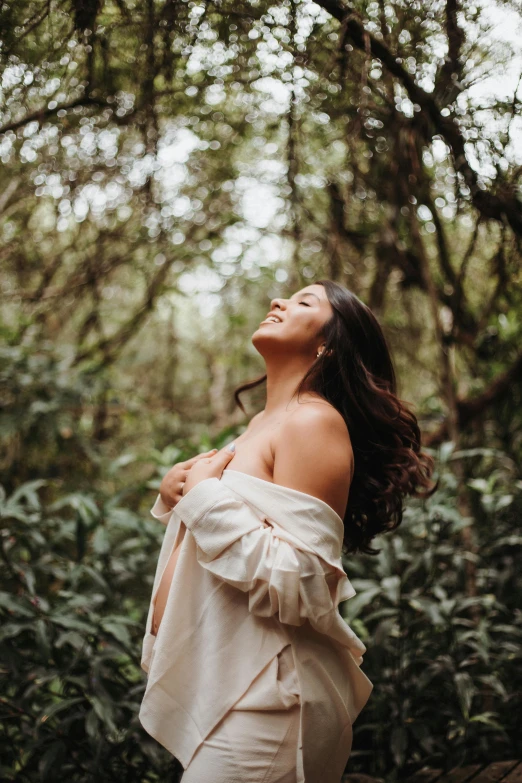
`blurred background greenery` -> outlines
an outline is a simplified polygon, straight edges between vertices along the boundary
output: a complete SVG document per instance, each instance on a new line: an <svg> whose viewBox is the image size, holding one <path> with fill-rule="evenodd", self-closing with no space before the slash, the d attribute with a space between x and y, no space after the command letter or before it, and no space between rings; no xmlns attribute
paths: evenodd
<svg viewBox="0 0 522 783"><path fill-rule="evenodd" d="M247 417L234 404L232 389L265 369L249 339L275 296L287 296L320 276L336 280L359 295L375 311L391 344L402 397L414 401L427 448L435 457L442 487L428 502L408 501L400 530L379 540L379 557L353 556L344 564L358 594L339 608L367 645L364 668L376 688L356 724L348 769L399 782L421 765L443 766L522 756L522 631L520 562L522 493L521 206L520 21L515 0L378 0L374 2L227 0L5 0L0 3L0 111L1 399L0 779L25 781L174 781L180 766L142 730L136 716L145 685L139 658L154 569L164 528L147 514L162 475L173 463L234 438L263 405L263 389L243 395Z"/></svg>

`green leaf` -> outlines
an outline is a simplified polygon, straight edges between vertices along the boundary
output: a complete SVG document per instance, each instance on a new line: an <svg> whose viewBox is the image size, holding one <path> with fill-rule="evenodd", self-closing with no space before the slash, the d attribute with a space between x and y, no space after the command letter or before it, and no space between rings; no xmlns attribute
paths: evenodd
<svg viewBox="0 0 522 783"><path fill-rule="evenodd" d="M385 577L381 580L382 592L383 596L389 599L393 604L397 604L399 600L400 594L401 578L397 575Z"/></svg>
<svg viewBox="0 0 522 783"><path fill-rule="evenodd" d="M111 547L108 532L106 526L101 525L96 528L93 536L92 543L94 551L98 554L105 554L109 552Z"/></svg>
<svg viewBox="0 0 522 783"><path fill-rule="evenodd" d="M3 515L8 516L11 507L16 507L21 500L25 500L30 509L37 510L40 508L40 501L37 490L49 483L42 479L38 479L23 484L14 491L3 510Z"/></svg>
<svg viewBox="0 0 522 783"><path fill-rule="evenodd" d="M95 741L99 743L100 735L100 722L96 713L93 709L87 715L85 722L85 726L88 736Z"/></svg>
<svg viewBox="0 0 522 783"><path fill-rule="evenodd" d="M67 631L60 634L59 635L55 643L56 648L60 649L66 644L70 644L76 651L80 650L87 644L87 640L76 631Z"/></svg>
<svg viewBox="0 0 522 783"><path fill-rule="evenodd" d="M457 672L454 677L462 713L466 719L469 719L469 713L473 697L477 691L472 679L470 675L466 672Z"/></svg>
<svg viewBox="0 0 522 783"><path fill-rule="evenodd" d="M9 594L4 592L0 592L0 606L18 615L29 617L34 616L35 612L31 607L27 598L18 598Z"/></svg>
<svg viewBox="0 0 522 783"><path fill-rule="evenodd" d="M0 641L7 639L11 639L17 636L25 630L32 631L32 621L22 623L10 622L3 622L0 628Z"/></svg>
<svg viewBox="0 0 522 783"><path fill-rule="evenodd" d="M390 745L395 765L400 768L404 765L408 743L408 731L402 726L396 726L391 730L390 739Z"/></svg>
<svg viewBox="0 0 522 783"><path fill-rule="evenodd" d="M101 721L112 731L117 731L117 728L114 717L114 707L109 701L103 700L96 696L90 694L89 699L96 714Z"/></svg>
<svg viewBox="0 0 522 783"><path fill-rule="evenodd" d="M348 623L358 616L364 607L368 605L374 598L381 594L382 590L380 586L375 588L364 591L366 592L359 593L342 603L342 614L344 618Z"/></svg>
<svg viewBox="0 0 522 783"><path fill-rule="evenodd" d="M486 712L473 716L470 718L470 722L478 722L495 728L501 732L506 737L506 732L504 726L497 720L492 716L496 716L498 714L491 712Z"/></svg>
<svg viewBox="0 0 522 783"><path fill-rule="evenodd" d="M127 628L125 626L115 622L102 621L102 626L107 632L111 634L126 647L130 647L132 642Z"/></svg>
<svg viewBox="0 0 522 783"><path fill-rule="evenodd" d="M89 634L96 632L96 627L91 624L91 623L69 615L50 615L49 619L54 623L63 627L85 632Z"/></svg>
<svg viewBox="0 0 522 783"><path fill-rule="evenodd" d="M37 723L44 723L59 713L70 708L75 705L85 701L84 697L77 697L73 698L69 698L63 699L51 705L44 708L44 709L37 718Z"/></svg>

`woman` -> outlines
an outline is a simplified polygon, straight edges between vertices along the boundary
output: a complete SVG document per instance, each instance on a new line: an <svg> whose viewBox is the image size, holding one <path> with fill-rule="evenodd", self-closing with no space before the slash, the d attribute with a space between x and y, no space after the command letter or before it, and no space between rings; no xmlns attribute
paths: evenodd
<svg viewBox="0 0 522 783"><path fill-rule="evenodd" d="M383 333L373 314L352 292L329 280L319 280L286 299L273 299L270 312L251 339L265 361L266 375L237 389L234 397L244 412L238 393L267 380L266 404L231 448L208 452L174 466L163 479L153 515L168 525L158 563L143 649L142 666L149 676L140 718L146 730L173 753L184 765L183 783L339 783L351 750L352 724L369 697L372 685L360 667L366 647L339 615L338 604L356 594L342 568L341 551L378 553L369 543L379 533L396 528L401 522L404 495L432 494L437 485L429 486L433 460L421 451L417 419L397 397L394 370Z"/></svg>

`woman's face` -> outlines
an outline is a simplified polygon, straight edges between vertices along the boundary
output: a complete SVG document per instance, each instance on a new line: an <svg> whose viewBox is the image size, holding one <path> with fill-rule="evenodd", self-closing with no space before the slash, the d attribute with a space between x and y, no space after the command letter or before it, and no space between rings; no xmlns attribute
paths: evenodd
<svg viewBox="0 0 522 783"><path fill-rule="evenodd" d="M333 314L332 308L327 298L324 286L317 284L312 284L301 289L288 299L278 298L273 299L270 304L270 313L281 319L277 322L264 320L252 336L252 342L256 348L263 356L268 352L278 352L278 349L284 348L286 353L300 354L314 360L318 350L323 341L320 335L320 331Z"/></svg>

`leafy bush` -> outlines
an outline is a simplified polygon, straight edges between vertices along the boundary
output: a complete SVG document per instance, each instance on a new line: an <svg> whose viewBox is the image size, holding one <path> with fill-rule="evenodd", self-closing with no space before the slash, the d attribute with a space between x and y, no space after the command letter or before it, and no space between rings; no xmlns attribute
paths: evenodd
<svg viewBox="0 0 522 783"><path fill-rule="evenodd" d="M517 563L522 543L519 523L522 506L522 482L513 480L514 467L505 456L490 449L474 449L454 455L448 442L439 457L441 488L430 500L409 502L399 532L379 540L380 556L363 556L344 564L358 594L340 607L343 615L368 645L363 668L375 686L370 700L354 727L354 749L348 767L387 776L388 781L400 780L419 763L438 767L520 756L522 625L520 606L522 583ZM474 470L490 471L488 477L468 480L474 503L474 518L463 518L457 509L457 485L450 462L457 457L475 461ZM465 526L472 525L474 551L467 551L459 536ZM475 570L476 596L466 591L466 569L470 562Z"/></svg>
<svg viewBox="0 0 522 783"><path fill-rule="evenodd" d="M522 537L517 528L522 502L521 482L514 481L505 456L487 449L454 455L448 443L440 457L441 489L427 502L409 502L399 531L378 541L379 557L357 556L344 564L358 594L341 605L343 615L369 647L363 667L375 686L369 702L354 726L354 741L348 769L386 777L388 781L402 780L418 764L444 765L519 756L522 616L519 607L522 586L516 564ZM174 780L182 767L141 728L137 716L146 681L138 661L154 571L164 529L139 504L145 485L114 493L70 493L57 498L51 481L31 481L0 500L3 568L0 597L2 694L0 704L1 778L5 780L140 781ZM456 483L450 463L457 456L471 460L469 487L474 503L473 519L463 519L456 507ZM160 474L181 457L177 448L150 455ZM476 567L477 595L466 595L466 566L470 562ZM459 532L471 523L476 551L465 551ZM130 461L131 457L121 457L118 466ZM157 488L158 478L147 485Z"/></svg>
<svg viewBox="0 0 522 783"><path fill-rule="evenodd" d="M25 483L8 498L1 497L3 575L0 596L0 652L2 679L0 738L2 749L0 776L3 780L54 781L62 778L68 781L165 781L180 767L171 756L143 731L137 717L145 682L139 663L146 611L152 585L153 569L164 528L152 519L120 505L121 497L104 498L78 493L67 495L45 507L39 500L45 481Z"/></svg>

